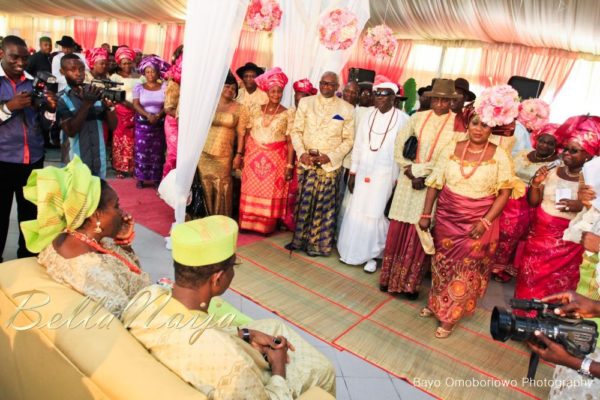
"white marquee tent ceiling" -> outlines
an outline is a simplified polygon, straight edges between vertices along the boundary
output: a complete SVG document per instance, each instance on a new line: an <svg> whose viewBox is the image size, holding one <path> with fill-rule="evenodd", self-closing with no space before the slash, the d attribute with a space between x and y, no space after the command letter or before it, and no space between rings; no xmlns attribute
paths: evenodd
<svg viewBox="0 0 600 400"><path fill-rule="evenodd" d="M384 21L394 30L399 38L422 40L474 40L520 44L536 47L548 47L600 55L600 1L595 0L371 0L371 19L369 25L375 25ZM0 0L0 12L12 14L46 14L58 16L93 16L105 18L126 19L159 23L174 22L184 22L187 0ZM278 0L282 2L303 0ZM197 1L214 1L210 0L192 0Z"/></svg>

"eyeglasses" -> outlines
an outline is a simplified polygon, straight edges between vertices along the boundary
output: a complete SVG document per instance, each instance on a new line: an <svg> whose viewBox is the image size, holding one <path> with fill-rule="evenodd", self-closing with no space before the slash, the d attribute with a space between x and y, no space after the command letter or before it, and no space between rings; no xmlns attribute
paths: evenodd
<svg viewBox="0 0 600 400"><path fill-rule="evenodd" d="M374 96L380 97L383 96L389 96L395 93L392 92L394 91L390 91L386 90L384 91L378 91L374 92Z"/></svg>
<svg viewBox="0 0 600 400"><path fill-rule="evenodd" d="M319 84L320 86L324 86L335 87L337 84L337 82L320 81Z"/></svg>
<svg viewBox="0 0 600 400"><path fill-rule="evenodd" d="M576 154L582 151L582 150L570 147L565 147L564 150L565 153L568 153L572 155Z"/></svg>

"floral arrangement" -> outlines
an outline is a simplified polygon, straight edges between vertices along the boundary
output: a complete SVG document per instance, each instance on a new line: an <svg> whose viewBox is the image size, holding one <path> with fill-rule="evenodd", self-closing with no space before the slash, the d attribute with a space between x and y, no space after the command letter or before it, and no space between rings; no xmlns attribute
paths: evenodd
<svg viewBox="0 0 600 400"><path fill-rule="evenodd" d="M512 124L519 114L519 99L517 91L509 85L497 85L484 90L478 98L475 104L475 112L480 116L481 120L489 126L494 127Z"/></svg>
<svg viewBox="0 0 600 400"><path fill-rule="evenodd" d="M520 104L519 109L518 121L522 123L530 132L540 129L549 121L550 106L546 102L540 99L527 99Z"/></svg>
<svg viewBox="0 0 600 400"><path fill-rule="evenodd" d="M398 46L398 40L394 37L393 32L387 25L381 24L367 30L367 34L363 37L362 44L367 53L377 58L392 57Z"/></svg>
<svg viewBox="0 0 600 400"><path fill-rule="evenodd" d="M331 50L343 50L349 48L354 42L359 33L358 26L358 20L355 14L345 9L335 9L326 13L321 17L318 25L320 42L327 48Z"/></svg>
<svg viewBox="0 0 600 400"><path fill-rule="evenodd" d="M250 4L248 7L245 19L247 25L252 29L256 31L271 31L281 23L282 12L276 0L251 0Z"/></svg>

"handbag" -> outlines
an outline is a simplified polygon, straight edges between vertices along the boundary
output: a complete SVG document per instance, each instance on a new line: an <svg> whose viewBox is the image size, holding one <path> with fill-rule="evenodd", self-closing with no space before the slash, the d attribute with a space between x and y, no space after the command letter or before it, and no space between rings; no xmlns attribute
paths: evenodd
<svg viewBox="0 0 600 400"><path fill-rule="evenodd" d="M196 219L205 217L209 215L208 210L206 203L205 194L201 182L200 175L197 169L196 170L191 188L192 198L190 204L186 208L186 212L190 217L192 219Z"/></svg>
<svg viewBox="0 0 600 400"><path fill-rule="evenodd" d="M418 143L418 140L416 136L411 136L405 141L403 151L403 157L409 160L413 161L416 159Z"/></svg>

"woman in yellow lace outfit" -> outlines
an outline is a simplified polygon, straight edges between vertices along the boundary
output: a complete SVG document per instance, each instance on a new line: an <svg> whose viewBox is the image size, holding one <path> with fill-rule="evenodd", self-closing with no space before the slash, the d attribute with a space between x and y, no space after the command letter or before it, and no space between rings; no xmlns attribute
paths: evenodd
<svg viewBox="0 0 600 400"><path fill-rule="evenodd" d="M421 310L422 317L436 316L440 324L435 333L436 338L444 338L450 335L454 327L463 316L470 315L475 311L477 299L485 294L489 279L492 257L496 250L499 232L497 219L512 193L514 198L524 195L524 185L515 175L512 162L506 151L490 142L491 129L476 115L468 119L468 140L448 144L437 160L433 173L425 180L428 187L424 208L419 223L420 229L429 230L434 204L437 197L437 205L433 235L436 252L432 264L432 286L427 307Z"/></svg>
<svg viewBox="0 0 600 400"><path fill-rule="evenodd" d="M240 163L241 152L234 157L234 147L241 148L243 144L235 142L245 134L248 123L248 113L246 107L238 103L234 100L237 94L238 86L234 76L229 72L204 146L198 166L209 215L219 215L232 216L232 197L233 191L232 168L233 162Z"/></svg>

